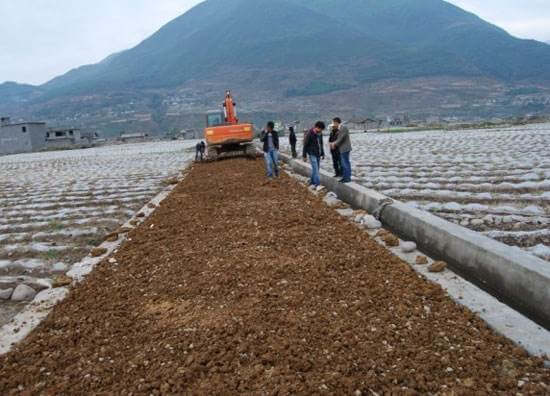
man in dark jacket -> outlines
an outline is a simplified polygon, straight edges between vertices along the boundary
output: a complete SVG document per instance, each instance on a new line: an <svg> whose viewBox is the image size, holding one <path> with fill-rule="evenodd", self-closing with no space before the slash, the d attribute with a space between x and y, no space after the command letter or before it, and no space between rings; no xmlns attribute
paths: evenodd
<svg viewBox="0 0 550 396"><path fill-rule="evenodd" d="M262 131L260 138L261 142L263 142L263 149L267 175L269 179L279 176L278 163L279 139L277 131L274 130L274 122L271 121L266 124L266 129Z"/></svg>
<svg viewBox="0 0 550 396"><path fill-rule="evenodd" d="M195 161L197 161L199 160L199 156L201 161L203 160L203 154L201 142L198 142L196 145L196 150Z"/></svg>
<svg viewBox="0 0 550 396"><path fill-rule="evenodd" d="M305 162L309 156L310 163L312 168L312 173L310 181L310 184L316 188L320 187L320 176L319 171L321 158L324 158L324 151L322 139L322 131L326 129L325 125L322 121L318 121L313 128L309 130L304 139L303 156Z"/></svg>
<svg viewBox="0 0 550 396"><path fill-rule="evenodd" d="M332 155L333 166L335 173L334 177L343 177L340 154L338 148L331 149L331 157ZM337 140L339 131L337 127L333 124L332 126L330 135L329 139L329 143L333 143Z"/></svg>
<svg viewBox="0 0 550 396"><path fill-rule="evenodd" d="M297 140L294 128L295 127L291 126L289 128L289 143L291 147L292 156L293 158L297 158L297 153L296 148Z"/></svg>
<svg viewBox="0 0 550 396"><path fill-rule="evenodd" d="M331 143L331 149L338 149L340 153L343 176L340 182L343 183L347 183L351 182L351 174L352 174L350 158L350 154L352 150L351 141L350 137L349 130L346 126L342 125L342 121L339 117L335 117L333 121L334 126L338 128L338 135L337 140L333 143Z"/></svg>

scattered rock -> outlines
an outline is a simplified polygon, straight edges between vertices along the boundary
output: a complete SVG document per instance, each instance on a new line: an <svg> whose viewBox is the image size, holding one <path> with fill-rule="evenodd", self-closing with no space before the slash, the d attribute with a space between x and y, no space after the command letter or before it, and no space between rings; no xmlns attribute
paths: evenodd
<svg viewBox="0 0 550 396"><path fill-rule="evenodd" d="M109 249L97 247L93 249L92 249L90 253L92 257L98 257L103 255L107 253Z"/></svg>
<svg viewBox="0 0 550 396"><path fill-rule="evenodd" d="M390 233L386 235L382 238L382 239L388 247L395 247L399 246L400 242L398 238L392 234Z"/></svg>
<svg viewBox="0 0 550 396"><path fill-rule="evenodd" d="M155 209L157 207L154 203L150 203L146 206L151 209Z"/></svg>
<svg viewBox="0 0 550 396"><path fill-rule="evenodd" d="M141 218L145 217L145 214L143 212L139 212L136 216L137 218Z"/></svg>
<svg viewBox="0 0 550 396"><path fill-rule="evenodd" d="M439 273L444 271L447 267L447 263L446 263L442 261L436 261L428 268L429 272L435 273Z"/></svg>
<svg viewBox="0 0 550 396"><path fill-rule="evenodd" d="M417 246L416 243L412 242L403 242L401 245L401 251L404 253L410 253L416 250Z"/></svg>
<svg viewBox="0 0 550 396"><path fill-rule="evenodd" d="M13 288L9 288L9 289L0 290L0 300L9 300L11 296L14 289Z"/></svg>
<svg viewBox="0 0 550 396"><path fill-rule="evenodd" d="M57 275L52 278L52 287L55 288L64 287L72 284L73 280L73 279L65 275Z"/></svg>
<svg viewBox="0 0 550 396"><path fill-rule="evenodd" d="M111 258L107 261L111 264L113 264L117 263L117 260L115 258Z"/></svg>
<svg viewBox="0 0 550 396"><path fill-rule="evenodd" d="M382 223L375 218L375 217L371 215L367 215L363 217L362 224L368 229L373 230L378 229L382 227Z"/></svg>
<svg viewBox="0 0 550 396"><path fill-rule="evenodd" d="M106 236L105 241L110 242L116 242L119 238L119 234L115 232Z"/></svg>
<svg viewBox="0 0 550 396"><path fill-rule="evenodd" d="M334 207L338 206L343 202L338 199L338 198L327 195L323 200L325 204L329 206L330 207Z"/></svg>
<svg viewBox="0 0 550 396"><path fill-rule="evenodd" d="M22 284L21 284L16 287L11 296L11 300L14 301L31 301L35 296L37 292L32 288L26 285Z"/></svg>
<svg viewBox="0 0 550 396"><path fill-rule="evenodd" d="M428 264L428 260L426 256L425 256L419 255L421 256L417 256L416 260L416 264L419 265L424 265Z"/></svg>
<svg viewBox="0 0 550 396"><path fill-rule="evenodd" d="M475 386L475 381L471 378L467 378L463 380L463 385L468 388L474 388Z"/></svg>
<svg viewBox="0 0 550 396"><path fill-rule="evenodd" d="M460 223L461 226L466 227L470 224L468 219L464 219L466 220L462 220Z"/></svg>
<svg viewBox="0 0 550 396"><path fill-rule="evenodd" d="M354 222L358 223L362 223L363 217L364 219L364 215L356 215L354 219Z"/></svg>
<svg viewBox="0 0 550 396"><path fill-rule="evenodd" d="M377 232L376 237L379 238L383 238L387 235L391 233L390 232L386 230L379 230L381 231Z"/></svg>
<svg viewBox="0 0 550 396"><path fill-rule="evenodd" d="M167 179L162 182L165 185L175 185L179 183L179 181L178 179L174 177L174 178Z"/></svg>
<svg viewBox="0 0 550 396"><path fill-rule="evenodd" d="M480 219L473 219L471 222L472 225L475 226L480 226L484 224L484 221Z"/></svg>
<svg viewBox="0 0 550 396"><path fill-rule="evenodd" d="M337 209L337 211L340 215L344 217L348 217L348 218L353 216L354 215L354 211L350 208L346 209Z"/></svg>
<svg viewBox="0 0 550 396"><path fill-rule="evenodd" d="M133 229L129 227L121 227L120 229L119 227L118 233L121 234L125 234L131 231Z"/></svg>
<svg viewBox="0 0 550 396"><path fill-rule="evenodd" d="M52 266L52 270L56 272L62 272L67 271L68 267L68 265L62 262L58 262L60 263L57 263Z"/></svg>
<svg viewBox="0 0 550 396"><path fill-rule="evenodd" d="M135 226L139 225L139 221L134 219L135 220L131 220L129 223L133 226L135 227Z"/></svg>

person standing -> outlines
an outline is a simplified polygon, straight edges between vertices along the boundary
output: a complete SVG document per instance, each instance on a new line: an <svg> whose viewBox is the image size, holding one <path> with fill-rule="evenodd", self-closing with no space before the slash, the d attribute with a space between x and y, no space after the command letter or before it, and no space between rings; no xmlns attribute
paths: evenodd
<svg viewBox="0 0 550 396"><path fill-rule="evenodd" d="M201 142L198 142L196 145L196 150L195 161L198 161L200 156L200 160L202 161L203 159L202 150L202 146Z"/></svg>
<svg viewBox="0 0 550 396"><path fill-rule="evenodd" d="M350 137L349 130L346 126L342 125L342 121L339 117L333 118L333 124L338 130L338 136L335 142L331 143L331 150L338 149L340 153L341 163L343 176L340 182L343 183L347 183L351 182L351 169L350 154L352 150L351 141Z"/></svg>
<svg viewBox="0 0 550 396"><path fill-rule="evenodd" d="M343 176L341 163L340 153L338 149L339 148L332 149L331 147L331 155L333 163L333 166L335 173L334 177L341 177ZM331 132L329 138L329 143L333 143L337 140L338 136L338 129L333 123L331 130Z"/></svg>
<svg viewBox="0 0 550 396"><path fill-rule="evenodd" d="M292 156L294 159L297 158L297 153L296 148L297 140L294 128L294 126L290 126L289 129L289 143L291 147Z"/></svg>
<svg viewBox="0 0 550 396"><path fill-rule="evenodd" d="M260 139L263 144L264 160L265 160L267 177L271 179L279 176L278 162L279 140L278 133L274 129L274 122L271 121L266 124L266 129L263 130L261 134Z"/></svg>
<svg viewBox="0 0 550 396"><path fill-rule="evenodd" d="M206 145L204 141L201 141L200 144L201 145L200 150L201 161L203 160L205 153L206 149Z"/></svg>
<svg viewBox="0 0 550 396"><path fill-rule="evenodd" d="M312 176L311 174L310 184L316 188L320 187L320 177L319 170L321 157L324 157L324 151L322 141L322 131L326 129L325 125L322 121L318 121L313 128L308 131L304 139L303 156L304 162L309 158L312 170Z"/></svg>

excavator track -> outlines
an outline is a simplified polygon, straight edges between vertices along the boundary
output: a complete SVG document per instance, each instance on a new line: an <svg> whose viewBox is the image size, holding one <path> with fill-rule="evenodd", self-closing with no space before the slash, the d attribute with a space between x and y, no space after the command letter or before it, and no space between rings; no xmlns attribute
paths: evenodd
<svg viewBox="0 0 550 396"><path fill-rule="evenodd" d="M220 152L217 147L209 147L207 153L209 161L216 161L220 159L228 158L247 157L252 158L256 158L256 148L251 142L250 144L242 145L239 150L223 151Z"/></svg>

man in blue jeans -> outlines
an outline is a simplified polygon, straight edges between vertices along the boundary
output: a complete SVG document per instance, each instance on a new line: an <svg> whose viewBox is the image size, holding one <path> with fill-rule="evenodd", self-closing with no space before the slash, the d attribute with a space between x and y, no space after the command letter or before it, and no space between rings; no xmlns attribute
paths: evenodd
<svg viewBox="0 0 550 396"><path fill-rule="evenodd" d="M351 182L351 177L352 173L351 169L350 154L352 150L351 141L350 137L349 130L346 126L342 125L342 121L339 117L333 118L333 124L335 128L338 128L338 137L336 141L331 144L331 150L337 149L340 153L342 170L343 176L340 182L343 183L347 183Z"/></svg>
<svg viewBox="0 0 550 396"><path fill-rule="evenodd" d="M310 181L310 184L316 188L320 187L320 176L319 171L321 158L324 158L324 150L322 140L322 132L326 127L322 121L318 121L313 128L309 130L304 139L303 150L303 158L305 162L309 158L312 169L312 173Z"/></svg>
<svg viewBox="0 0 550 396"><path fill-rule="evenodd" d="M274 130L274 122L271 121L266 124L266 129L262 131L260 139L263 144L264 157L266 166L267 175L269 179L273 179L274 176L279 177L278 162L279 139L277 131Z"/></svg>

